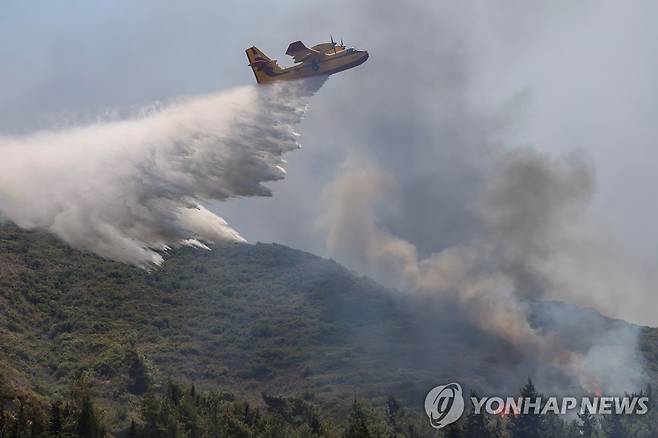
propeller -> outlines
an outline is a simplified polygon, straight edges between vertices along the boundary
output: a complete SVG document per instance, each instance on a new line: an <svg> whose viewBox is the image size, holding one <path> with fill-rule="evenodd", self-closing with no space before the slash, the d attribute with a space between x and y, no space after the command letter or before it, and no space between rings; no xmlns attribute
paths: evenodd
<svg viewBox="0 0 658 438"><path fill-rule="evenodd" d="M334 42L332 34L330 34L331 44L335 54L336 54L336 43Z"/></svg>

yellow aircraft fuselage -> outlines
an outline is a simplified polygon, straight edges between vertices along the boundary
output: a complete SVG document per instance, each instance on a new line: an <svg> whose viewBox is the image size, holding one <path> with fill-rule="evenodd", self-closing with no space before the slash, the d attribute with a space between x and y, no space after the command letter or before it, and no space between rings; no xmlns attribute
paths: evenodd
<svg viewBox="0 0 658 438"><path fill-rule="evenodd" d="M290 44L286 54L293 57L296 65L286 68L279 67L276 61L269 58L255 46L245 50L258 83L262 84L282 80L292 80L321 75L329 75L355 67L365 62L369 56L368 52L346 47L335 43L327 43L319 44L309 49L299 41Z"/></svg>

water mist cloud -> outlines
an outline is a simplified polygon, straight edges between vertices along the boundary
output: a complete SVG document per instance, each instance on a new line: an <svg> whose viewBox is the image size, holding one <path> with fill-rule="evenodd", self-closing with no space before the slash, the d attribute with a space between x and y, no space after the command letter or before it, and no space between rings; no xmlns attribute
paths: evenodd
<svg viewBox="0 0 658 438"><path fill-rule="evenodd" d="M187 99L153 112L130 119L97 124L58 131L45 131L22 137L0 137L0 215L24 228L48 230L75 247L91 251L101 256L146 267L162 263L162 253L171 245L182 243L195 244L199 241L243 240L241 236L222 219L200 205L207 200L223 200L235 197L268 196L272 193L263 183L280 179L285 176L283 154L299 147L294 127L302 118L310 95L321 86L322 81L312 80L266 87L246 86L208 96Z"/></svg>

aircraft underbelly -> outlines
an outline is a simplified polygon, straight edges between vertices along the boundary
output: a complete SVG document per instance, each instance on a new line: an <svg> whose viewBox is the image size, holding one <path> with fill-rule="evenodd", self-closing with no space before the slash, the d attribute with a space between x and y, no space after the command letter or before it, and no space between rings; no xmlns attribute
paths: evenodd
<svg viewBox="0 0 658 438"><path fill-rule="evenodd" d="M315 63L312 62L302 67L295 67L287 79L295 79L318 75L328 75L348 69L363 63L368 58L362 58L351 56L342 56L336 59L330 59Z"/></svg>

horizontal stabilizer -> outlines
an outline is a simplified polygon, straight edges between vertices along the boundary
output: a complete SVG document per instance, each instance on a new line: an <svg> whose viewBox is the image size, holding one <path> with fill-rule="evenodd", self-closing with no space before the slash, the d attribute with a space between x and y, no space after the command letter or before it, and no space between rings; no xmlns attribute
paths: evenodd
<svg viewBox="0 0 658 438"><path fill-rule="evenodd" d="M283 72L275 60L271 59L256 47L251 47L246 50L246 54L249 61L249 65L252 69L258 83L264 83L272 81L277 76Z"/></svg>

